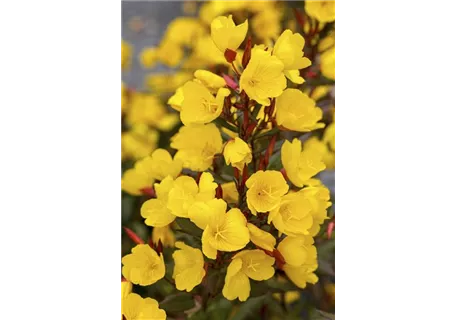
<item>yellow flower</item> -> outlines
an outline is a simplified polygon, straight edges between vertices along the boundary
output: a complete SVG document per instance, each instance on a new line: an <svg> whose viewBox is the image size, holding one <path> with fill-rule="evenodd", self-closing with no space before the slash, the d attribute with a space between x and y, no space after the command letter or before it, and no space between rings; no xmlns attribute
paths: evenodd
<svg viewBox="0 0 456 320"><path fill-rule="evenodd" d="M142 204L140 212L142 217L146 219L145 224L150 226L157 227L164 227L168 225L175 220L176 216L168 208L168 201L170 190L173 188L174 182L171 176L168 176L159 183L155 183L154 187L157 197L156 199L150 199Z"/></svg>
<svg viewBox="0 0 456 320"><path fill-rule="evenodd" d="M249 231L246 226L247 220L239 209L234 208L225 213L226 212L216 211L212 212L208 220L208 223L202 234L202 250L205 256L211 259L215 259L217 254L217 250L230 252L239 250L245 247L250 240Z"/></svg>
<svg viewBox="0 0 456 320"><path fill-rule="evenodd" d="M192 204L189 208L188 213L188 218L196 225L203 230L206 228L209 223L210 217L214 214L224 215L227 208L227 204L224 200L220 199L211 199L207 201L197 201Z"/></svg>
<svg viewBox="0 0 456 320"><path fill-rule="evenodd" d="M217 186L211 174L207 172L205 172L201 175L198 186L192 177L186 176L180 176L175 180L172 188L169 193L168 204L167 206L173 214L179 217L189 217L189 209L194 202L205 202L215 198L215 190Z"/></svg>
<svg viewBox="0 0 456 320"><path fill-rule="evenodd" d="M321 157L327 169L334 169L335 167L335 153L328 148L327 144L322 141L320 141L317 137L313 136L306 140L303 145L303 149L310 153L319 154L320 154Z"/></svg>
<svg viewBox="0 0 456 320"><path fill-rule="evenodd" d="M144 48L141 53L140 56L140 61L143 67L147 68L151 68L155 66L157 61L157 48L153 47L148 47L150 48Z"/></svg>
<svg viewBox="0 0 456 320"><path fill-rule="evenodd" d="M155 150L150 156L138 161L135 165L136 170L144 174L157 180L162 180L168 176L171 176L174 180L179 175L182 169L182 161L178 159L173 159L168 151L160 148Z"/></svg>
<svg viewBox="0 0 456 320"><path fill-rule="evenodd" d="M335 124L334 122L327 126L323 135L322 141L329 146L332 151L335 151Z"/></svg>
<svg viewBox="0 0 456 320"><path fill-rule="evenodd" d="M231 12L244 9L244 8L248 7L250 1L208 1L203 3L200 9L199 14L201 20L207 24L210 24L214 18L227 12Z"/></svg>
<svg viewBox="0 0 456 320"><path fill-rule="evenodd" d="M126 85L122 82L121 85L121 111L123 115L127 110L128 108L128 89Z"/></svg>
<svg viewBox="0 0 456 320"><path fill-rule="evenodd" d="M298 192L301 193L308 199L312 207L311 211L313 222L312 226L309 230L311 236L317 235L320 229L320 227L328 217L327 214L327 208L331 206L330 197L330 192L325 186L321 185L317 186L305 188Z"/></svg>
<svg viewBox="0 0 456 320"><path fill-rule="evenodd" d="M166 31L164 37L167 41L177 44L177 45L190 47L194 42L198 38L205 33L205 28L198 19L190 17L178 17L171 22L168 26Z"/></svg>
<svg viewBox="0 0 456 320"><path fill-rule="evenodd" d="M182 242L176 242L176 248L180 249L182 250L177 250L172 254L175 264L173 275L173 280L175 278L176 288L181 291L185 290L189 292L196 286L200 284L206 273L204 269L204 259L201 250L189 246Z"/></svg>
<svg viewBox="0 0 456 320"><path fill-rule="evenodd" d="M228 65L223 53L219 50L213 41L210 35L205 35L207 36L203 36L196 41L192 54L183 65L186 68L191 68L195 69L204 67L208 65L214 65L219 64Z"/></svg>
<svg viewBox="0 0 456 320"><path fill-rule="evenodd" d="M179 115L176 113L168 113L159 118L157 123L156 124L156 128L162 131L167 132L174 128L179 121Z"/></svg>
<svg viewBox="0 0 456 320"><path fill-rule="evenodd" d="M135 293L131 293L125 298L124 303L123 314L127 320L166 320L166 315L165 311L159 308L159 304L155 299L149 298L143 298Z"/></svg>
<svg viewBox="0 0 456 320"><path fill-rule="evenodd" d="M221 77L209 71L205 70L197 70L193 73L195 78L212 92L216 92L218 89L226 86L225 80Z"/></svg>
<svg viewBox="0 0 456 320"><path fill-rule="evenodd" d="M154 245L158 245L159 241L161 241L162 245L165 247L173 247L175 243L175 237L173 232L170 227L170 225L163 227L154 227L152 231L152 240L154 244Z"/></svg>
<svg viewBox="0 0 456 320"><path fill-rule="evenodd" d="M167 102L172 108L178 111L181 111L182 106L184 98L183 91L183 85L176 90L176 91L173 96L170 97Z"/></svg>
<svg viewBox="0 0 456 320"><path fill-rule="evenodd" d="M321 67L321 72L326 78L330 79L335 80L335 49L334 47L330 49L321 54L321 62L320 69Z"/></svg>
<svg viewBox="0 0 456 320"><path fill-rule="evenodd" d="M163 278L165 274L165 266L163 256L162 254L158 255L156 251L146 244L139 244L132 249L132 253L127 255L122 258L122 275L128 280L135 284L143 286L147 286L152 284Z"/></svg>
<svg viewBox="0 0 456 320"><path fill-rule="evenodd" d="M315 88L310 96L310 98L314 100L314 101L318 101L319 100L325 96L330 93L331 87L332 86L329 85L325 86L319 86L315 87ZM307 91L306 94L309 94L310 90Z"/></svg>
<svg viewBox="0 0 456 320"><path fill-rule="evenodd" d="M227 16L229 17L221 16L214 19L211 24L211 36L215 44L220 51L224 53L227 48L233 51L239 48L239 47L244 40L246 36L248 28L248 20L245 20L245 22L237 26L233 23L232 15Z"/></svg>
<svg viewBox="0 0 456 320"><path fill-rule="evenodd" d="M194 171L204 171L211 167L215 154L222 152L223 143L220 132L216 125L212 123L201 125L185 126L181 127L178 133L171 138L171 147L178 150L174 158L183 160L183 167L188 168Z"/></svg>
<svg viewBox="0 0 456 320"><path fill-rule="evenodd" d="M252 160L252 154L251 147L243 140L237 137L227 142L224 149L223 154L227 165L231 165L236 168L242 171L245 165L249 164Z"/></svg>
<svg viewBox="0 0 456 320"><path fill-rule="evenodd" d="M127 120L128 124L132 125L139 124L145 124L149 125L156 126L161 118L165 115L166 111L159 97L155 95L151 94L141 93L135 93L131 98L130 108L127 116Z"/></svg>
<svg viewBox="0 0 456 320"><path fill-rule="evenodd" d="M124 302L126 297L132 292L132 283L128 281L122 281L121 284L121 313L124 314L124 308L125 302Z"/></svg>
<svg viewBox="0 0 456 320"><path fill-rule="evenodd" d="M193 74L189 72L185 71L179 71L181 72L167 73L154 73L147 76L145 81L148 88L154 92L158 94L165 94L175 92L177 88L181 86L186 82L193 78Z"/></svg>
<svg viewBox="0 0 456 320"><path fill-rule="evenodd" d="M278 247L278 251L281 253L287 264L294 266L310 265L314 264L317 260L317 252L314 242L313 238L309 235L306 236L302 235L296 236L287 236L279 243Z"/></svg>
<svg viewBox="0 0 456 320"><path fill-rule="evenodd" d="M280 204L281 197L286 194L289 189L289 187L280 171L267 170L265 171L258 171L251 176L246 182L246 185L248 189L247 194L247 203L248 207L255 216L257 212L267 212L272 210L279 206Z"/></svg>
<svg viewBox="0 0 456 320"><path fill-rule="evenodd" d="M299 70L307 67L311 65L311 61L307 58L303 56L303 49L305 42L304 38L298 33L293 34L291 30L287 29L280 36L277 40L274 46L273 55L280 59L284 65L284 72L285 76L293 82L299 84L303 84L304 80L299 74Z"/></svg>
<svg viewBox="0 0 456 320"><path fill-rule="evenodd" d="M250 234L250 240L256 245L261 248L272 252L273 251L276 244L276 240L275 237L270 234L270 233L263 230L248 222L247 226L249 230Z"/></svg>
<svg viewBox="0 0 456 320"><path fill-rule="evenodd" d="M121 185L121 189L126 192L132 195L138 196L142 194L141 190L152 186L154 181L153 177L151 177L140 172L134 168L125 171L122 177Z"/></svg>
<svg viewBox="0 0 456 320"><path fill-rule="evenodd" d="M183 92L184 98L180 115L181 120L184 125L189 126L195 124L203 124L211 122L221 114L224 103L224 98L230 94L229 90L225 88L221 88L219 89L216 97L213 96L207 87L200 83L193 81L188 81L183 87Z"/></svg>
<svg viewBox="0 0 456 320"><path fill-rule="evenodd" d="M307 95L298 89L287 89L276 99L276 112L277 124L278 124L290 130L302 132L306 132L324 127L324 123L318 123L318 121L322 119L322 110L316 106L315 101L313 100Z"/></svg>
<svg viewBox="0 0 456 320"><path fill-rule="evenodd" d="M316 19L321 22L328 23L326 22L331 22L335 20L335 1L305 1L305 10L308 15Z"/></svg>
<svg viewBox="0 0 456 320"><path fill-rule="evenodd" d="M159 133L155 130L151 129L145 124L140 124L132 126L129 131L122 133L121 140L121 145L123 157L126 159L140 159L150 155L153 150L156 149L159 137Z"/></svg>
<svg viewBox="0 0 456 320"><path fill-rule="evenodd" d="M321 153L315 153L312 149L308 150L302 150L302 142L296 138L291 142L285 140L281 150L281 159L283 166L290 181L297 187L302 187L306 181L325 169L325 164L322 162Z"/></svg>
<svg viewBox="0 0 456 320"><path fill-rule="evenodd" d="M309 230L312 226L313 220L311 212L312 206L309 199L303 194L298 192L290 193L282 197L280 206L271 211L268 216L268 223L272 222L277 229L281 232L291 236L295 236L300 234L305 235L309 234Z"/></svg>
<svg viewBox="0 0 456 320"><path fill-rule="evenodd" d="M131 57L133 53L133 50L130 44L127 42L123 40L121 42L121 69L124 70L129 68L131 61Z"/></svg>
<svg viewBox="0 0 456 320"><path fill-rule="evenodd" d="M314 272L317 268L317 264L312 267L304 266L293 266L286 263L283 268L284 272L293 283L300 288L305 288L308 283L314 284L318 282L318 278Z"/></svg>
<svg viewBox="0 0 456 320"><path fill-rule="evenodd" d="M178 44L165 38L163 38L156 52L157 59L166 66L174 68L180 63L184 55L183 48Z"/></svg>
<svg viewBox="0 0 456 320"><path fill-rule="evenodd" d="M267 280L274 276L275 270L273 266L275 259L267 255L261 250L244 250L235 255L232 261L228 267L227 273L225 279L225 284L222 291L224 297L229 300L233 300L237 298L241 301L246 301L250 294L250 283L249 278L253 280L260 281Z"/></svg>
<svg viewBox="0 0 456 320"><path fill-rule="evenodd" d="M235 182L229 182L221 184L223 195L223 200L230 204L234 203L238 203L239 194L237 189L236 186Z"/></svg>
<svg viewBox="0 0 456 320"><path fill-rule="evenodd" d="M240 80L240 89L245 91L251 99L255 100L262 105L269 106L270 102L269 98L277 97L281 95L286 86L286 79L283 73L284 64L276 57L267 52L257 47L252 49L250 61L246 68L241 75Z"/></svg>
<svg viewBox="0 0 456 320"><path fill-rule="evenodd" d="M281 30L281 26L280 22L282 14L277 8L269 7L255 15L252 19L252 28L256 36L264 42L266 42L271 39L275 39L278 37Z"/></svg>
<svg viewBox="0 0 456 320"><path fill-rule="evenodd" d="M319 52L321 52L325 51L330 48L335 46L335 33L333 32L332 31L329 35L324 38L319 42L318 47Z"/></svg>

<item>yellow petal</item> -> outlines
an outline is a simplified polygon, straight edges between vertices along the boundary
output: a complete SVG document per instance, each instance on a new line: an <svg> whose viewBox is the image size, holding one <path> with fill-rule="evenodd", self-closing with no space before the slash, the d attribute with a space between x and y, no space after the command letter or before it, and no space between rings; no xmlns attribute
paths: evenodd
<svg viewBox="0 0 456 320"><path fill-rule="evenodd" d="M253 243L259 247L272 252L273 251L276 244L276 240L275 237L270 234L270 233L260 229L254 225L248 222L247 226L249 230L250 234L250 238Z"/></svg>
<svg viewBox="0 0 456 320"><path fill-rule="evenodd" d="M234 259L228 267L227 273L225 279L225 284L223 288L222 293L225 298L229 300L233 300L237 298L241 301L246 301L250 294L250 282L248 276L244 274L241 270L242 266L242 259Z"/></svg>

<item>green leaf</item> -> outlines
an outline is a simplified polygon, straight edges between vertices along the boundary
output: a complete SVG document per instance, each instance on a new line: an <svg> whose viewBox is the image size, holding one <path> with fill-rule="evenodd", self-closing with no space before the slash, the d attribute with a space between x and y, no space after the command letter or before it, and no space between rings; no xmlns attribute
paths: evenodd
<svg viewBox="0 0 456 320"><path fill-rule="evenodd" d="M279 282L276 278L272 278L264 282L271 288L271 292L281 292L294 291L296 290L296 286L292 284L292 283L288 281L284 282Z"/></svg>
<svg viewBox="0 0 456 320"><path fill-rule="evenodd" d="M258 312L263 305L265 301L266 296L262 296L258 297L250 298L247 301L242 303L239 308L235 315L229 320L242 320L246 319L250 316L254 315L258 316Z"/></svg>
<svg viewBox="0 0 456 320"><path fill-rule="evenodd" d="M202 234L203 231L200 229L193 223L187 218L185 218L178 217L175 221L184 232L185 233L189 234L198 238L201 238ZM175 231L179 231L181 230L177 230Z"/></svg>
<svg viewBox="0 0 456 320"><path fill-rule="evenodd" d="M218 125L226 128L231 131L235 133L238 133L238 128L230 124L223 119L222 118L218 118L213 121L213 122Z"/></svg>
<svg viewBox="0 0 456 320"><path fill-rule="evenodd" d="M192 295L188 293L178 293L178 294L170 296L168 296L165 300L160 303L160 308L164 309L167 313L169 312L171 313L182 312L190 309L194 307L195 303Z"/></svg>
<svg viewBox="0 0 456 320"><path fill-rule="evenodd" d="M270 157L269 162L267 169L272 170L280 170L282 166L281 159L281 153L280 151L275 153Z"/></svg>

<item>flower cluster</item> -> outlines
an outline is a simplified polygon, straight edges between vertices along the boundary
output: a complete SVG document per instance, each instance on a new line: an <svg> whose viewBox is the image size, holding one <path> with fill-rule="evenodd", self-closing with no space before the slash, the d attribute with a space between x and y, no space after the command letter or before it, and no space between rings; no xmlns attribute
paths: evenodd
<svg viewBox="0 0 456 320"><path fill-rule="evenodd" d="M332 87L334 78L334 33L328 33L334 25L334 2L306 2L304 9L293 13L299 25L282 30L282 19L288 12L283 4L270 1L213 1L202 4L198 17L180 17L170 24L159 46L144 49L140 55L140 62L149 69L160 63L182 70L169 78L162 75L151 75L146 81L157 93L136 93L125 90L122 94L122 107L129 130L122 135L123 157L136 160L133 166L122 173L122 190L132 196L141 197L139 211L145 225L152 228L152 236L147 243L130 229L126 229L128 235L137 244L122 259L122 315L127 319L166 319L168 297L161 302L132 293L132 285L153 287L164 281L175 290L190 293L197 310L205 311L209 302L219 293L228 301L246 301L255 294L253 289L277 279L277 283L290 286L274 298L296 301L300 290L318 282L317 247L325 235L331 238L334 218L328 211L333 201L331 193L318 177L323 170L335 168L335 125ZM158 147L158 130L165 132L173 129L179 120L183 124L170 138L169 145ZM132 50L122 42L122 66L127 69ZM166 100L173 113L166 110L160 96L168 93ZM324 79L323 84L310 84L316 79Z"/></svg>

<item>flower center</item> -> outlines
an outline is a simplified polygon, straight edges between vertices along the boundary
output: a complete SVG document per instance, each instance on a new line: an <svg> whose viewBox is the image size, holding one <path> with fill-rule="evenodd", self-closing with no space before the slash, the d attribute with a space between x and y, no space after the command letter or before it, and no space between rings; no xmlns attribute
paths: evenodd
<svg viewBox="0 0 456 320"><path fill-rule="evenodd" d="M218 107L217 103L206 100L208 99L203 99L202 103L206 111L208 111L210 113L215 113L217 111Z"/></svg>

